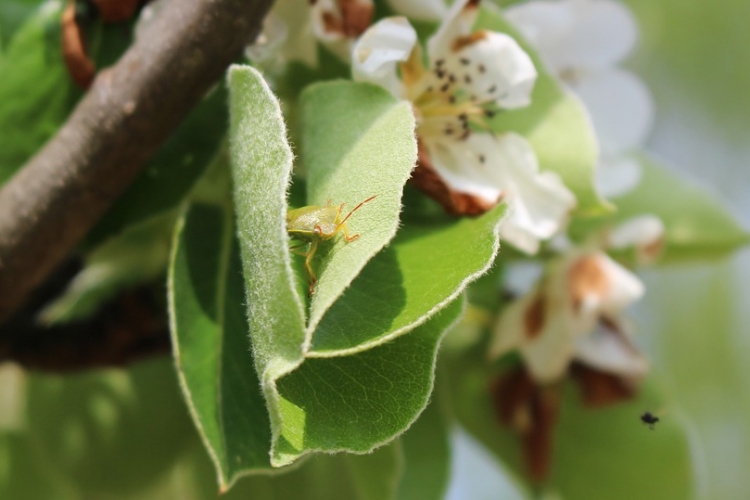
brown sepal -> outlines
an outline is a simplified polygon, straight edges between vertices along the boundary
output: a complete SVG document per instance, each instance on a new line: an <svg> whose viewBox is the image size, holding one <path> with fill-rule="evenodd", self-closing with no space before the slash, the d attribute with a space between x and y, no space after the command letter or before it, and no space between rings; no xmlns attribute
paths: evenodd
<svg viewBox="0 0 750 500"><path fill-rule="evenodd" d="M450 188L435 170L425 147L418 140L418 157L417 166L412 175L410 182L419 189L442 205L445 211L452 215L480 215L491 209L499 203L499 199L494 203L488 203L487 201L466 193L455 191Z"/></svg>
<svg viewBox="0 0 750 500"><path fill-rule="evenodd" d="M516 430L520 436L528 475L534 482L543 482L549 475L553 456L554 434L559 415L561 396L559 385L539 386L531 378L525 369L518 368L498 379L491 389L497 417L502 424L510 426Z"/></svg>
<svg viewBox="0 0 750 500"><path fill-rule="evenodd" d="M62 55L69 74L71 78L77 85L83 89L87 89L90 85L95 77L96 69L94 64L88 54L82 30L76 21L76 13L75 0L70 0L64 10L61 18L62 46Z"/></svg>
<svg viewBox="0 0 750 500"><path fill-rule="evenodd" d="M360 0L338 0L339 7L341 12L342 22L342 29L345 36L352 39L357 38L371 25L373 14L374 4Z"/></svg>
<svg viewBox="0 0 750 500"><path fill-rule="evenodd" d="M127 21L133 17L141 1L142 0L90 0L96 7L103 21L110 23L117 23Z"/></svg>
<svg viewBox="0 0 750 500"><path fill-rule="evenodd" d="M573 378L577 383L580 389L583 403L587 408L602 408L632 399L635 396L636 390L635 382L616 375L596 370L576 361L571 367L571 374Z"/></svg>

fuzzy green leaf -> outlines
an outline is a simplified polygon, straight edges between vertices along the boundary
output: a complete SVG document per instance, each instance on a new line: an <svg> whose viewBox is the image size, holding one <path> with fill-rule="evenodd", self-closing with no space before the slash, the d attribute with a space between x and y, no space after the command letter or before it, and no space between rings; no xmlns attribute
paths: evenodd
<svg viewBox="0 0 750 500"><path fill-rule="evenodd" d="M598 194L595 184L595 171L598 160L598 146L595 134L586 110L581 102L561 85L557 78L548 72L536 51L504 20L498 9L491 5L486 5L481 11L475 27L509 34L514 37L533 60L538 72L538 77L533 91L531 106L500 113L490 123L495 132L515 131L526 137L533 147L542 169L553 171L559 174L567 187L575 194L578 201L577 212L582 215L595 215L611 211L611 207Z"/></svg>
<svg viewBox="0 0 750 500"><path fill-rule="evenodd" d="M268 453L271 440L269 419L251 354L244 303L244 287L231 207L198 203L189 207L178 225L169 276L170 305L173 347L180 381L194 419L218 472L220 489L227 489L241 474L270 468Z"/></svg>
<svg viewBox="0 0 750 500"><path fill-rule="evenodd" d="M278 102L259 73L252 68L235 66L229 71L230 103L230 147L238 230L246 290L249 325L252 338L255 365L271 419L274 447L284 424L282 402L277 392L276 381L297 367L302 362L305 337L303 304L295 285L286 226L286 193L292 166L292 154L286 139L286 131Z"/></svg>
<svg viewBox="0 0 750 500"><path fill-rule="evenodd" d="M456 301L424 324L393 341L353 355L329 358L309 358L298 369L278 381L284 425L278 447L276 461L286 463L309 451L350 451L364 454L376 447L389 441L408 427L426 406L432 387L437 348L443 334L462 312L463 301Z"/></svg>
<svg viewBox="0 0 750 500"><path fill-rule="evenodd" d="M381 87L368 84L338 81L311 86L302 95L303 155L307 176L307 204L324 206L329 199L333 205L345 204L342 217L359 203L373 196L377 197L357 211L347 222L349 234L360 234L355 242L347 243L344 238L338 238L327 245L317 267L318 280L310 309L309 330L314 329L327 309L335 302L369 260L393 238L397 230L403 187L416 163L417 147L414 131L415 123L409 103L397 100Z"/></svg>
<svg viewBox="0 0 750 500"><path fill-rule="evenodd" d="M401 317L398 308L389 310L398 331L376 331L355 316L347 319L350 332L364 342L322 356L307 350L315 334L310 326L305 337L304 317L287 246L285 196L292 161L278 104L259 74L251 68L234 67L230 72L231 152L239 236L255 364L270 417L271 431L271 466L279 467L313 451L350 451L364 454L386 443L409 427L426 405L432 386L436 350L443 332L461 314L462 302L454 300L468 281L489 267L498 246L497 227L504 210L501 206L485 216L456 223L406 231L400 245L405 266L415 267L414 279L431 278L437 264L455 267L436 286L419 289L418 282L408 282L410 305ZM396 228L402 188L416 156L411 110L374 86L335 82L312 89L309 95L319 94L315 105L321 113L311 138L329 146L307 152L309 172L308 191L315 201L329 195L350 205L376 193L377 197L352 219L352 232L362 233L361 239L322 252L315 266L322 278L316 293L338 304L361 287L384 293L383 281L369 279L340 296L363 265L388 242ZM364 303L365 310L355 314L378 314L379 310ZM376 262L383 254L388 262L390 249L384 249L370 262ZM323 288L324 274L329 273L330 289ZM325 309L313 300L312 314ZM392 265L382 279L399 272ZM431 262L429 269L419 261ZM434 249L447 247L441 254Z"/></svg>
<svg viewBox="0 0 750 500"><path fill-rule="evenodd" d="M606 498L610 499L655 498L675 499L690 498L694 487L692 476L693 467L685 423L668 409L670 405L652 383L641 387L635 399L604 409L589 409L582 406L579 392L568 382L563 396L559 422L556 428L551 475L544 485L544 489L567 498ZM521 479L526 477L518 435L498 422L490 388L498 372L488 365L482 350L476 349L448 358L446 368L452 376L441 380L448 386L454 411L460 423L478 439ZM638 416L647 410L667 413L653 432L643 425Z"/></svg>
<svg viewBox="0 0 750 500"><path fill-rule="evenodd" d="M363 270L346 293L328 311L315 331L309 356L336 356L381 344L407 332L453 300L469 282L481 275L490 267L499 247L497 231L506 207L500 206L478 218L466 218L453 222L423 226L407 222L389 247L380 252Z"/></svg>

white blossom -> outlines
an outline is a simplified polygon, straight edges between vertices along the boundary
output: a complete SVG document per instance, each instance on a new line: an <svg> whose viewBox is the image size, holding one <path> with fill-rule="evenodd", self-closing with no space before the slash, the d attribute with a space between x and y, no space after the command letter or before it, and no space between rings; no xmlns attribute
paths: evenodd
<svg viewBox="0 0 750 500"><path fill-rule="evenodd" d="M418 121L417 133L426 156L419 166L432 169L451 194L471 198L469 210L443 203L446 208L457 213L479 213L504 200L509 204L510 214L502 229L504 238L524 252L535 253L540 241L550 237L561 228L576 200L555 173L540 171L534 152L526 140L515 133L494 134L489 129L488 120L501 110L518 108L529 105L537 73L530 58L509 35L472 28L477 15L478 1L458 0L453 5L438 30L427 43L427 68L423 64L415 30L404 17L385 18L368 29L354 46L352 58L354 79L382 85L397 96L411 101Z"/></svg>
<svg viewBox="0 0 750 500"><path fill-rule="evenodd" d="M622 373L629 366L631 375L638 376L645 368L645 362L629 341L629 335L625 333L620 316L624 309L643 295L645 288L637 277L599 250L573 249L550 264L545 275L529 293L509 305L499 318L495 326L489 356L494 358L513 350L519 351L532 377L540 383L548 383L560 379L574 359L601 370Z"/></svg>
<svg viewBox="0 0 750 500"><path fill-rule="evenodd" d="M246 50L247 57L257 63L271 63L278 65L291 61L300 61L310 66L317 66L317 46L318 41L347 63L351 53L352 44L370 24L374 7L372 0L277 0L265 22L261 33L255 43Z"/></svg>
<svg viewBox="0 0 750 500"><path fill-rule="evenodd" d="M643 145L652 126L654 107L650 93L645 84L634 74L618 66L634 48L638 35L636 20L626 6L615 0L533 0L507 8L506 16L538 50L549 69L559 76L581 99L589 112L600 144L601 154L597 176L597 185L604 196L618 196L632 189L640 180L640 164L627 154Z"/></svg>

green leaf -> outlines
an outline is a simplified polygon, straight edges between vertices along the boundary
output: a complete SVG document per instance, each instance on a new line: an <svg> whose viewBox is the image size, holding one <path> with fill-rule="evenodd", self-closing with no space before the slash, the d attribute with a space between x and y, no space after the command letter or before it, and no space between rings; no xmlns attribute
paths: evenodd
<svg viewBox="0 0 750 500"><path fill-rule="evenodd" d="M433 384L435 354L442 334L462 311L462 302L454 300L468 281L488 268L498 247L497 227L504 210L502 206L480 218L427 228L406 230L401 244L405 265L415 267L416 276L432 278L436 263L458 267L432 288L420 289L410 282L410 307L397 319L395 332L374 330L356 316L348 328L355 333L366 328L369 343L322 357L308 350L313 327L305 331L303 310L289 256L285 216L285 197L292 161L278 104L259 74L251 68L234 67L230 72L231 152L239 236L255 364L270 417L272 433L271 466L279 467L313 451L367 453L405 431L425 407ZM320 287L316 292L336 299L353 278L350 292L340 297L337 304L362 287L353 276L389 240L396 227L402 188L416 156L413 134L413 119L407 107L374 86L336 83L315 87L309 95L318 95L318 103L330 103L316 124L322 131L309 134L326 145L336 136L338 145L309 151L308 193L317 200L329 195L350 205L373 193L379 196L353 219L352 232L362 233L362 239L322 255L321 287L326 273L338 267L343 271L332 279L331 293ZM380 280L363 280L371 290L390 291ZM392 259L391 249L384 249L372 261ZM367 169L378 169L382 179L373 178ZM387 280L398 270L391 267L383 278ZM350 259L343 250L350 246L355 250ZM447 248L441 255L434 250L442 246ZM331 89L339 98L332 101ZM394 163L401 170L393 173ZM463 238L461 244L451 241Z"/></svg>
<svg viewBox="0 0 750 500"><path fill-rule="evenodd" d="M235 234L231 207L198 203L189 207L178 225L169 276L170 308L172 323L172 340L179 378L194 420L218 472L220 489L227 490L240 474L270 469L268 451L271 444L270 424L259 381L253 365L244 306L244 289L238 243Z"/></svg>
<svg viewBox="0 0 750 500"><path fill-rule="evenodd" d="M39 5L38 0L4 0L0 5L0 54L15 32Z"/></svg>
<svg viewBox="0 0 750 500"><path fill-rule="evenodd" d="M286 140L286 132L278 102L259 73L250 67L233 66L229 72L230 102L230 146L238 229L245 281L249 323L252 339L255 364L271 419L274 448L284 425L282 403L276 388L276 380L293 370L303 361L303 345L305 341L305 322L303 304L295 286L286 227L286 192L292 168L292 154ZM280 463L274 450L271 464L284 465Z"/></svg>
<svg viewBox="0 0 750 500"><path fill-rule="evenodd" d="M418 419L400 439L404 457L404 470L399 485L397 499L402 500L443 500L448 486L450 475L451 456L449 439L450 429L449 423L444 415L443 402L438 395L434 395L432 401Z"/></svg>
<svg viewBox="0 0 750 500"><path fill-rule="evenodd" d="M45 324L62 323L82 319L91 315L104 303L122 289L155 280L164 274L167 266L172 229L175 221L175 214L167 214L132 226L122 233L110 239L90 252L85 258L84 268L75 276L62 295L46 306L40 314L40 320Z"/></svg>
<svg viewBox="0 0 750 500"><path fill-rule="evenodd" d="M194 432L184 410L170 361L164 360L140 363L126 370L118 369L91 371L62 376L27 372L27 421L23 430L9 436L7 441L0 439L0 457L7 454L11 473L4 479L0 471L0 495L6 487L12 494L2 498L25 499L48 498L63 499L104 498L122 498L134 493L166 473L180 455L186 443L185 438Z"/></svg>
<svg viewBox="0 0 750 500"><path fill-rule="evenodd" d="M618 499L647 498L680 499L691 498L693 492L692 463L687 430L683 420L675 416L680 411L663 396L653 382L643 386L634 400L604 409L583 409L578 391L568 382L565 388L559 420L555 433L554 449L551 476L543 487L566 498L599 498ZM446 368L451 377L444 379L451 396L452 408L460 423L521 478L525 476L518 436L508 428L498 423L489 388L498 372L488 365L481 349L448 359ZM639 415L646 410L665 413L653 433L639 421Z"/></svg>
<svg viewBox="0 0 750 500"><path fill-rule="evenodd" d="M671 260L689 260L725 256L750 241L750 233L742 227L720 199L718 193L711 192L696 182L686 179L676 172L661 165L652 157L641 155L639 159L643 168L643 176L639 184L634 190L619 198L613 200L617 207L616 222L620 222L642 214L652 214L661 218L665 225L665 258Z"/></svg>
<svg viewBox="0 0 750 500"><path fill-rule="evenodd" d="M309 205L325 205L328 199L335 205L345 203L346 209L351 210L359 203L373 196L377 197L357 211L347 223L350 234L359 234L359 239L350 244L340 237L326 246L326 254L317 266L318 281L310 308L309 331L314 330L326 310L337 300L368 261L392 239L397 230L403 187L416 163L417 147L414 131L415 123L411 108L407 102L397 100L381 87L368 84L340 81L312 86L302 95L303 155L307 176L307 201Z"/></svg>
<svg viewBox="0 0 750 500"><path fill-rule="evenodd" d="M537 53L503 17L495 6L484 4L475 27L509 34L516 39L533 60L538 72L538 76L533 92L531 105L525 108L498 113L490 124L495 132L515 131L526 137L533 146L542 169L553 171L559 174L567 187L575 194L578 201L577 211L579 215L596 215L611 211L612 207L599 196L595 184L595 172L598 160L598 147L597 140L585 107L572 93L563 88L557 78L548 72Z"/></svg>
<svg viewBox="0 0 750 500"><path fill-rule="evenodd" d="M746 251L736 258L700 266L659 269L652 272L648 284L649 301L640 308L640 323L646 322L649 329L660 334L649 339L654 366L668 377L669 388L684 411L679 415L690 419L692 434L696 443L695 450L701 458L695 471L696 481L702 486L699 498L741 498L750 486L750 478L745 472L750 450L743 445L750 433L750 421L746 417L750 411L750 351L746 350L747 327L750 316L747 299L750 294L750 254Z"/></svg>
<svg viewBox="0 0 750 500"><path fill-rule="evenodd" d="M196 106L169 139L149 162L133 183L106 214L87 238L89 245L101 242L130 226L174 209L181 203L213 160L226 133L228 115L226 107L227 94L224 87L220 86L215 89L200 103Z"/></svg>
<svg viewBox="0 0 750 500"><path fill-rule="evenodd" d="M309 356L336 356L357 351L381 344L409 331L456 298L469 283L487 271L491 265L499 247L497 232L506 206L499 206L478 218L463 218L458 221L425 226L407 222L389 247L380 252L362 271L347 291L328 311L314 332Z"/></svg>
<svg viewBox="0 0 750 500"><path fill-rule="evenodd" d="M70 79L62 59L59 23L63 2L45 2L24 24L16 33L0 61L0 128L3 132L0 136L0 185L6 181L54 134L67 115L80 94Z"/></svg>
<svg viewBox="0 0 750 500"><path fill-rule="evenodd" d="M642 177L640 183L630 192L613 200L619 210L609 217L576 222L571 228L571 234L580 241L595 232L610 229L631 218L647 214L658 216L665 224L664 249L660 262L666 263L724 257L750 241L750 233L740 225L736 219L724 205L718 195L709 191L702 185L685 178L682 174L661 165L653 157L643 154L638 157L642 167Z"/></svg>
<svg viewBox="0 0 750 500"><path fill-rule="evenodd" d="M221 500L283 500L287 499L322 500L340 499L351 500L393 500L395 486L401 473L403 459L399 443L395 442L366 455L339 454L311 456L297 466L284 469L273 475L256 475L240 479L231 490L220 496ZM217 500L215 481L211 466L199 444L191 442L189 447L180 459L156 486L142 490L139 498L170 499Z"/></svg>
<svg viewBox="0 0 750 500"><path fill-rule="evenodd" d="M278 381L284 421L276 459L281 463L288 462L309 451L347 451L366 453L390 440L409 426L424 408L431 392L437 348L443 333L458 317L462 309L463 301L456 301L423 325L389 343L349 356L307 359L298 369Z"/></svg>

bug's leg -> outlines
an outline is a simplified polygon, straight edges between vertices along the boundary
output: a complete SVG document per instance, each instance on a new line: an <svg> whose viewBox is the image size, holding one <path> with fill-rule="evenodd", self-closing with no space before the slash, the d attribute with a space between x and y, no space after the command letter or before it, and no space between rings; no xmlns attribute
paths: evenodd
<svg viewBox="0 0 750 500"><path fill-rule="evenodd" d="M306 255L305 263L305 267L309 277L310 281L308 296L312 296L314 288L316 281L316 277L311 264L314 256L317 249L318 244L318 240L311 241L310 247Z"/></svg>
<svg viewBox="0 0 750 500"><path fill-rule="evenodd" d="M307 243L300 243L300 244L292 246L289 249L291 252L297 255L303 256L307 256L308 251L299 250L300 248L304 248L309 244Z"/></svg>
<svg viewBox="0 0 750 500"><path fill-rule="evenodd" d="M359 238L360 234L356 234L351 236L348 234L347 227L346 225L341 225L341 230L343 230L346 242L351 242Z"/></svg>
<svg viewBox="0 0 750 500"><path fill-rule="evenodd" d="M346 222L351 215L365 204L372 200L377 196L371 196L371 197L361 202L348 213L341 222L339 222L333 234L337 233L338 231L343 229L347 242L353 241L359 237L359 235L349 236L345 224ZM342 210L344 205L342 204L339 208L339 212L337 215L337 220L340 215L341 210Z"/></svg>

